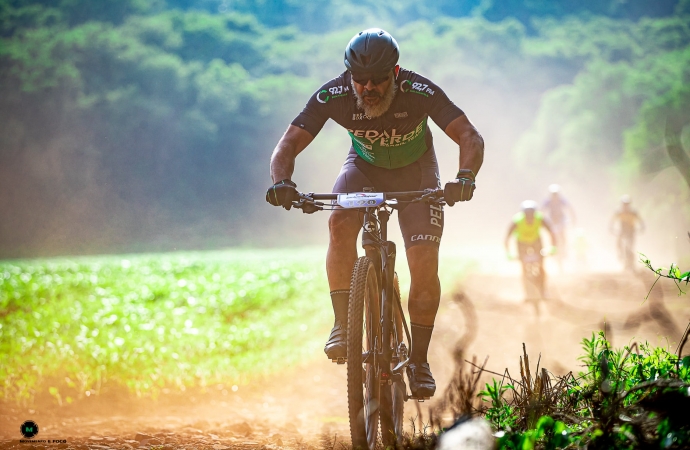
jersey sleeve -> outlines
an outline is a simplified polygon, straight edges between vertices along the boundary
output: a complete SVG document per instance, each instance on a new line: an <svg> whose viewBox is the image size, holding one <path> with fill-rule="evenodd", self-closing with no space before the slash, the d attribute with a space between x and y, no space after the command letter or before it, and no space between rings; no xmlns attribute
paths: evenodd
<svg viewBox="0 0 690 450"><path fill-rule="evenodd" d="M443 95L436 98L431 110L429 111L429 115L436 124L443 130L455 119L465 114L465 113L448 98L444 92L439 89L439 91Z"/></svg>
<svg viewBox="0 0 690 450"><path fill-rule="evenodd" d="M436 124L443 130L455 119L465 114L459 107L454 104L440 87L428 79L416 73L412 80L411 89L416 93L427 94L427 113Z"/></svg>
<svg viewBox="0 0 690 450"><path fill-rule="evenodd" d="M335 80L330 80L313 94L302 111L290 124L305 130L315 137L320 131L326 122L331 116L328 104L330 93L329 89L333 87Z"/></svg>

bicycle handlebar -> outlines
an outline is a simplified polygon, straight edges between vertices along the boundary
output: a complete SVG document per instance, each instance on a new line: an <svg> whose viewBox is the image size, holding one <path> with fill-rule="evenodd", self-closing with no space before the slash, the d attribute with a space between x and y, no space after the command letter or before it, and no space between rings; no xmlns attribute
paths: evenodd
<svg viewBox="0 0 690 450"><path fill-rule="evenodd" d="M428 196L425 194L440 194L442 200L443 189L426 189L428 190L416 191L386 192L366 192L366 194L384 194L386 200L391 200L408 197L417 197ZM346 194L344 193L300 193L300 198L307 198L313 200L337 200L339 195ZM348 193L352 195L357 193Z"/></svg>
<svg viewBox="0 0 690 450"><path fill-rule="evenodd" d="M317 211L327 209L338 209L342 208L357 209L379 206L385 204L392 206L401 203L414 203L422 201L439 204L444 204L443 189L438 188L418 191L380 192L329 193L299 193L300 200L293 202L293 207L300 209L305 213L310 214ZM347 205L338 203L339 197L345 195L357 197L360 193L363 199L371 199L367 201L363 200L356 205L351 204ZM322 203L321 201L331 201L331 204Z"/></svg>

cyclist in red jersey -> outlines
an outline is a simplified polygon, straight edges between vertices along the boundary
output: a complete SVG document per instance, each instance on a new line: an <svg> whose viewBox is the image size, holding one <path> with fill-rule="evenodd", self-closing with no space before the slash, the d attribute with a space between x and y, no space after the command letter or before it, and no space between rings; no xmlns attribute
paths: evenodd
<svg viewBox="0 0 690 450"><path fill-rule="evenodd" d="M313 94L303 111L296 117L276 146L271 157L270 172L274 184L268 189L266 198L269 203L289 209L297 196L296 184L291 180L297 155L309 145L329 118L344 127L351 137L352 146L332 191L338 193L361 191L365 187L372 187L378 191L405 191L441 187L438 165L427 120L429 116L460 147L459 168L456 179L445 185L446 201L450 207L457 201L467 201L472 198L475 187L475 178L482 164L484 144L483 139L461 109L454 105L437 85L420 75L397 65L399 54L398 44L390 34L380 29L369 29L356 34L346 46L344 61L347 70L325 84ZM427 352L440 300L440 285L438 277L438 253L443 227L443 208L423 203L416 203L399 208L399 222L404 240L411 277L409 301L412 341L408 371L411 393L416 397L432 397L436 387L427 359ZM324 350L330 359L346 358L347 313L351 272L357 256L356 240L362 225L356 211L341 209L333 211L329 221L330 235L326 266L335 318L334 325Z"/></svg>
<svg viewBox="0 0 690 450"><path fill-rule="evenodd" d="M560 185L556 184L552 184L548 187L550 194L543 202L541 208L551 223L551 227L556 238L556 244L559 250L558 254L556 255L561 273L563 270L564 259L568 256L568 249L567 228L576 222L575 211L571 204L562 194Z"/></svg>

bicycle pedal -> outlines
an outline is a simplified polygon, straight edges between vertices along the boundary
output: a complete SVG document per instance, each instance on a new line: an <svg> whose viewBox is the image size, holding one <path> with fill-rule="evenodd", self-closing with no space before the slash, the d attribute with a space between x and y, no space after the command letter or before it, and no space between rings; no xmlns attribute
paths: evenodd
<svg viewBox="0 0 690 450"><path fill-rule="evenodd" d="M335 363L339 365L345 364L347 362L347 358L336 358L331 360L333 364L334 363Z"/></svg>

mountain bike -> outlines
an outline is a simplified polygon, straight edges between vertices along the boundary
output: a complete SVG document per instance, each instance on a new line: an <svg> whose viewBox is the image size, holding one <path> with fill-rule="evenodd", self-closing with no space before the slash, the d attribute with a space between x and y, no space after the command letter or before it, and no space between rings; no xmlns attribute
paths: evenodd
<svg viewBox="0 0 690 450"><path fill-rule="evenodd" d="M634 233L627 232L621 232L618 238L619 257L623 262L625 271L635 271L635 266L634 237Z"/></svg>
<svg viewBox="0 0 690 450"><path fill-rule="evenodd" d="M542 260L542 256L540 251L533 247L527 247L523 255L520 257L523 268L522 275L526 302L530 304L534 307L536 316L540 317L540 304L545 298L544 286L545 284L545 275L543 271Z"/></svg>
<svg viewBox="0 0 690 450"><path fill-rule="evenodd" d="M525 253L521 256L521 260L523 267L523 280L526 296L529 299L544 299L544 274L542 270L542 255L535 247L527 247Z"/></svg>
<svg viewBox="0 0 690 450"><path fill-rule="evenodd" d="M509 255L509 259L519 259L522 266L522 280L525 293L525 302L533 305L536 315L540 315L539 305L547 299L546 290L546 277L543 266L543 259L559 253L555 250L559 247L543 248L539 248L540 246L525 245L523 250L518 250L518 256Z"/></svg>
<svg viewBox="0 0 690 450"><path fill-rule="evenodd" d="M362 245L366 255L357 259L352 272L348 314L347 360L338 363L347 363L348 402L350 431L353 448L375 449L379 436L384 447L394 446L402 438L404 402L413 398L407 391L404 375L409 361L408 350L411 346L411 337L402 307L399 287L395 270L396 246L394 242L387 240L387 223L396 206L406 203L427 202L439 205L445 204L442 189L428 189L424 191L390 192L376 192L370 191L342 194L300 194L300 200L293 202L293 206L306 213L344 208L360 210L362 218ZM427 398L416 398L421 402Z"/></svg>

